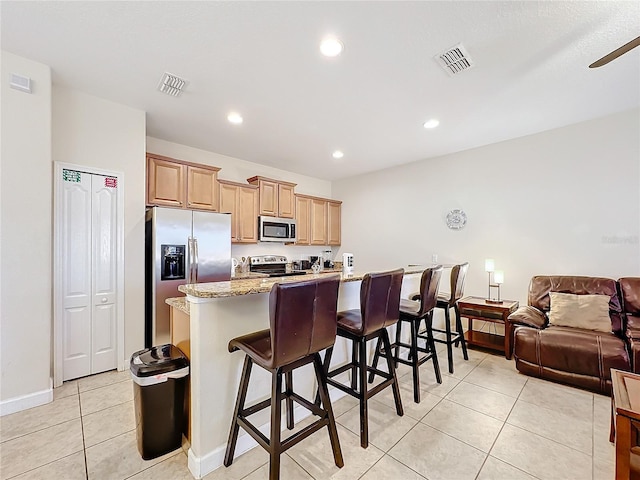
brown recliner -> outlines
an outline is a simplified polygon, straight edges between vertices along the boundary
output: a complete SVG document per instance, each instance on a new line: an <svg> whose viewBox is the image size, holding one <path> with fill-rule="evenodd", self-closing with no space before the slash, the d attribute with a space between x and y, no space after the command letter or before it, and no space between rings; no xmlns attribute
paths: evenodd
<svg viewBox="0 0 640 480"><path fill-rule="evenodd" d="M521 373L573 385L590 390L609 394L611 390L611 380L610 369L631 370L631 363L627 347L627 334L621 300L616 281L608 278L577 276L534 276L530 283L528 295L528 306L522 307L508 317L505 325L506 347L507 358L515 355L516 367ZM609 312L611 323L611 333L577 328L549 325L548 313L550 309L550 291L580 295L591 294L606 295L610 297Z"/></svg>
<svg viewBox="0 0 640 480"><path fill-rule="evenodd" d="M634 372L640 371L640 277L626 277L618 279L618 282L623 303L623 310L626 321L626 325L625 334L628 342L632 368Z"/></svg>

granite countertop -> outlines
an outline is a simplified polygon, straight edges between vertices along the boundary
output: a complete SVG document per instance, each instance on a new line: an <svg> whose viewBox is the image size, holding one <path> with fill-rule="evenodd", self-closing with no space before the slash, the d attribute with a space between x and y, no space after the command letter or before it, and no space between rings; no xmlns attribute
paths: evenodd
<svg viewBox="0 0 640 480"><path fill-rule="evenodd" d="M179 291L188 295L201 298L220 298L262 293L269 293L274 283L289 283L325 277L327 275L339 275L342 282L346 282L361 281L366 273L356 273L346 276L335 270L331 271L325 270L318 274L294 275L295 276L239 279L231 281L180 285L178 288ZM416 266L404 267L406 275L423 273L421 272L429 266L424 265L422 266Z"/></svg>
<svg viewBox="0 0 640 480"><path fill-rule="evenodd" d="M177 309L189 315L190 311L189 303L185 297L174 297L172 298L167 298L164 302L172 307Z"/></svg>

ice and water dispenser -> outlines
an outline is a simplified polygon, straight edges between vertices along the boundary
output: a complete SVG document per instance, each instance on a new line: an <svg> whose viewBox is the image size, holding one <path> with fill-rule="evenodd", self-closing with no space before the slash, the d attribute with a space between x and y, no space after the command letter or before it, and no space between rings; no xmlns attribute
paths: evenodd
<svg viewBox="0 0 640 480"><path fill-rule="evenodd" d="M163 244L161 247L161 280L180 280L185 279L185 245L167 245Z"/></svg>

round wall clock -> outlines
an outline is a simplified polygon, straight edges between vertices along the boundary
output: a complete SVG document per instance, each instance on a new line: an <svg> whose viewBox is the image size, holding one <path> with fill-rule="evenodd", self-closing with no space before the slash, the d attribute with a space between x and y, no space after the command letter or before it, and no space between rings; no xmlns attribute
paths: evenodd
<svg viewBox="0 0 640 480"><path fill-rule="evenodd" d="M454 209L449 212L446 217L446 223L448 227L453 230L457 230L461 229L466 225L467 219L465 212L459 209Z"/></svg>

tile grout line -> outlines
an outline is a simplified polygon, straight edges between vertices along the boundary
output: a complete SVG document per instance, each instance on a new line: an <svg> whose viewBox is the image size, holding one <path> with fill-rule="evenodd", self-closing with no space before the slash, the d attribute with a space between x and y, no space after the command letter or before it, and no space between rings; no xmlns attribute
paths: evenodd
<svg viewBox="0 0 640 480"><path fill-rule="evenodd" d="M87 460L86 447L84 429L84 422L82 412L82 406L80 398L79 385L78 383L78 401L80 413L81 428L83 447L83 453L85 469L85 477L87 480L89 479L88 470L88 464Z"/></svg>

